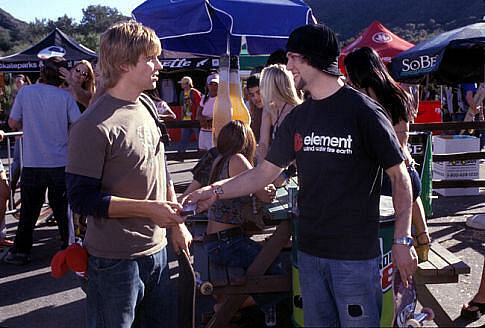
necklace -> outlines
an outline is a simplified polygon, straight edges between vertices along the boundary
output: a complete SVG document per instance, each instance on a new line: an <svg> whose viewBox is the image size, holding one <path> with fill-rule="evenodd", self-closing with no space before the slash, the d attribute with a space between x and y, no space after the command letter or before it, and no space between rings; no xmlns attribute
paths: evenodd
<svg viewBox="0 0 485 328"><path fill-rule="evenodd" d="M273 139L274 139L280 123L279 121L287 105L287 103L285 103L278 113L277 118L273 126L272 140Z"/></svg>

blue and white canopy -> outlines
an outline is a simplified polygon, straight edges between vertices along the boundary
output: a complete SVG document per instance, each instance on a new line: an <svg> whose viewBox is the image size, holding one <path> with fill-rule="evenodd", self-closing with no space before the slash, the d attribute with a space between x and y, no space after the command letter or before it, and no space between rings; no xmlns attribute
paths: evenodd
<svg viewBox="0 0 485 328"><path fill-rule="evenodd" d="M399 54L392 59L392 71L393 75L397 80L404 81L416 81L428 74L437 82L445 84L453 84L469 82L477 82L484 81L485 51L485 22L468 25L440 34L417 45Z"/></svg>
<svg viewBox="0 0 485 328"><path fill-rule="evenodd" d="M227 53L227 42L229 37L231 55L239 55L241 51L243 36L246 40L248 53L252 55L269 54L280 48L284 48L289 34L296 28L302 25L315 22L311 9L301 0L148 0L133 10L132 14L135 19L143 24L152 28L162 40L164 49L216 56Z"/></svg>

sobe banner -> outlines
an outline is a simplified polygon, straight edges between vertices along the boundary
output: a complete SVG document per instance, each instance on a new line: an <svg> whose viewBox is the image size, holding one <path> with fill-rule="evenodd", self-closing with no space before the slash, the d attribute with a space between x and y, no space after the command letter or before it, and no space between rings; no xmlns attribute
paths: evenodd
<svg viewBox="0 0 485 328"><path fill-rule="evenodd" d="M419 82L428 74L436 83L454 85L460 83L472 83L479 82L484 80L485 47L485 23L482 22L469 25L440 34L417 45L403 52L392 59L392 73L395 78L400 81L413 82Z"/></svg>

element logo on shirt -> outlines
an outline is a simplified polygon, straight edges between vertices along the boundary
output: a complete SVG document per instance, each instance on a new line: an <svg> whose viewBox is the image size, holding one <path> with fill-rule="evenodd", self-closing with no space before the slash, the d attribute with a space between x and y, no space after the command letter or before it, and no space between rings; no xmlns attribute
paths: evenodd
<svg viewBox="0 0 485 328"><path fill-rule="evenodd" d="M302 136L298 135L300 139L302 139L304 145L300 145L300 150L302 146L304 152L322 152L342 154L352 154L352 138L350 134L346 137L334 136L316 135L312 131L311 135L307 135L302 138ZM296 148L296 134L295 136L295 150Z"/></svg>
<svg viewBox="0 0 485 328"><path fill-rule="evenodd" d="M294 138L294 151L297 152L301 150L303 146L303 139L300 133L295 133Z"/></svg>

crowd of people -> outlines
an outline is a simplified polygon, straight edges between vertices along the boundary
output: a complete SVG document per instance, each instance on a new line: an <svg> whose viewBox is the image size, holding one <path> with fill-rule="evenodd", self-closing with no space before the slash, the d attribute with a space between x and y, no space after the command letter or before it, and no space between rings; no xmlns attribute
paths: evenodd
<svg viewBox="0 0 485 328"><path fill-rule="evenodd" d="M302 25L291 33L285 49L270 58L266 67L251 73L244 88L252 124L234 120L224 126L214 144L212 121L220 78L216 71L207 75L203 94L196 89L190 75L179 80L182 120L199 120L201 129L183 128L178 151L185 152L193 134L198 140L198 148L206 153L193 169L194 180L177 200L166 159L166 130L162 121L176 120L176 115L158 92L160 41L152 29L132 21L113 25L101 36L98 62L92 63L82 60L69 69L61 56L47 59L41 69L39 82L31 85L25 76L19 74L17 90L8 123L14 131L23 131L22 168L14 166L11 182L13 190L20 175L22 205L14 242L6 239L4 215L10 192L5 170L0 165L0 244L11 247L4 259L6 263L21 265L29 264L33 242L33 233L46 193L59 229L62 250L70 244L68 212L77 213L85 222L87 229L82 242L89 255L86 274L80 284L87 296L86 322L88 327L161 327L171 314L173 300L165 296L169 280L166 245L170 240L176 252L188 252L192 237L179 213L185 204L196 204L198 212L206 212L208 221L204 242L209 257L213 262L247 269L262 247L245 234L245 225L256 204L273 202L278 188L298 174L298 264L305 326L380 326L382 292L380 283L379 202L381 194L392 195L395 217L392 259L406 285L410 281L419 260L426 260L430 242L420 194L421 184L408 148L409 124L416 117L417 107L410 94L392 78L376 52L368 47L356 50L345 57L346 79L338 68L339 46L335 33L323 24ZM242 306L258 305L264 313L287 295L277 294L264 295L254 294ZM463 317L475 317L485 312L480 292L463 310ZM279 257L268 270L268 274L284 273ZM473 114L480 115L480 109L474 106ZM213 309L219 311L221 298Z"/></svg>

